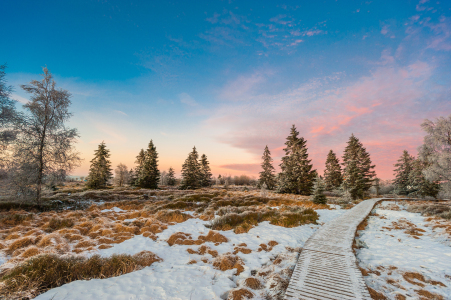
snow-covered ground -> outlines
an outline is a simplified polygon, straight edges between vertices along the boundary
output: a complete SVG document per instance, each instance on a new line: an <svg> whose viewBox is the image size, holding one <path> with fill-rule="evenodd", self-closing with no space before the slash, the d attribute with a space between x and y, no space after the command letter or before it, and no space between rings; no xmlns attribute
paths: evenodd
<svg viewBox="0 0 451 300"><path fill-rule="evenodd" d="M443 237L437 234L420 214L407 212L402 205L397 205L402 209L398 211L387 209L396 203L387 201L377 206L374 211L377 215L369 217L366 229L359 232L359 239L364 242L367 246L356 251L360 267L370 271L369 275L364 277L367 285L377 291L381 292L390 299L437 299L441 297L433 298L433 294L439 295L446 299L451 299L451 249L448 243L443 243ZM424 282L415 278L415 272L424 276ZM419 294L425 297L420 298Z"/></svg>
<svg viewBox="0 0 451 300"><path fill-rule="evenodd" d="M172 226L157 235L159 239L155 241L140 235L109 248L97 252L103 256L109 256L116 253L134 254L144 250L151 251L164 260L159 263L155 263L150 267L117 277L105 279L95 279L87 281L76 281L48 291L35 298L39 300L50 299L87 299L128 299L219 299L224 298L228 291L236 287L239 281L251 276L251 271L259 269L280 253L286 252L286 247L302 247L307 240L321 225L305 225L292 228L288 228L272 225L264 221L247 233L236 234L231 231L219 231L230 241L218 245L208 242L204 244L214 250L218 251L219 255L229 252L233 252L235 247L244 242L247 248L253 250L250 254L237 253L244 263L244 271L235 277L235 269L224 271L216 270L211 264L213 257L207 254L203 256L186 252L188 248L196 250L201 246L175 245L169 246L167 241L171 235L177 232L182 232L191 234L194 241L200 235L206 235L209 230L204 225L208 223L199 219L190 219L184 222ZM342 214L345 210L333 209L335 210L316 210L320 216L319 223L323 224ZM279 243L269 252L264 251L256 252L261 244L267 244L272 241ZM187 264L192 260L197 260L196 264ZM208 262L202 262L200 258L207 258ZM257 295L256 299L262 299Z"/></svg>

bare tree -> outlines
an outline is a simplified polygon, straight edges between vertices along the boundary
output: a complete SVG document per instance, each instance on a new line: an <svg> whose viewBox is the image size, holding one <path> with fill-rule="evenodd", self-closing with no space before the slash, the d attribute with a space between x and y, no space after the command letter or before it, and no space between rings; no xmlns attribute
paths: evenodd
<svg viewBox="0 0 451 300"><path fill-rule="evenodd" d="M16 110L15 107L16 101L11 99L10 95L12 91L12 87L7 85L6 78L6 72L5 74L6 65L0 65L0 177L3 177L3 174L5 171L7 160L10 154L10 147L12 143L16 138L17 134L17 129L15 125L21 116Z"/></svg>
<svg viewBox="0 0 451 300"><path fill-rule="evenodd" d="M115 184L119 186L120 187L124 185L129 183L129 172L127 166L121 163L116 167L115 172L115 176L114 178Z"/></svg>
<svg viewBox="0 0 451 300"><path fill-rule="evenodd" d="M72 115L68 110L71 103L68 90L56 89L56 84L50 71L45 66L42 81L33 80L27 85L21 85L22 89L31 94L30 101L23 106L26 112L24 117L19 126L19 133L15 143L10 167L12 175L11 182L20 196L32 196L40 206L43 186L49 184L54 184L55 179L64 180L65 175L79 165L80 159L74 148L74 144L78 135L77 130L66 128L65 123Z"/></svg>

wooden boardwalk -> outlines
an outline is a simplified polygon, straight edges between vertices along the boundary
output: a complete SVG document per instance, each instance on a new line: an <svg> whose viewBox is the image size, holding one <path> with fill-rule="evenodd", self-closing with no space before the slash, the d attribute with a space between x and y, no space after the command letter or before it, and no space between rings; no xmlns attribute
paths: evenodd
<svg viewBox="0 0 451 300"><path fill-rule="evenodd" d="M371 299L370 295L357 264L352 248L353 243L357 226L366 218L378 201L387 199L378 198L363 201L342 215L327 223L308 239L304 246L294 271L285 295L285 300L302 299L322 300L341 299Z"/></svg>

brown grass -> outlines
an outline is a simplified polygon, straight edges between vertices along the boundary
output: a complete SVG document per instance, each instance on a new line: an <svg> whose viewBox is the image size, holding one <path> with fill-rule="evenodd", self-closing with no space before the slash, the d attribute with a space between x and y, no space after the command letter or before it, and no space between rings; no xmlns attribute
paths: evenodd
<svg viewBox="0 0 451 300"><path fill-rule="evenodd" d="M226 237L219 233L215 231L210 230L207 236L200 235L198 239L206 242L221 243L228 242L228 240Z"/></svg>
<svg viewBox="0 0 451 300"><path fill-rule="evenodd" d="M241 259L237 256L229 254L223 254L215 259L213 263L213 267L222 271L224 271L232 269L236 269L236 271L235 275L239 275L240 273L244 271L244 264Z"/></svg>
<svg viewBox="0 0 451 300"><path fill-rule="evenodd" d="M244 282L244 284L245 286L255 290L262 289L263 287L263 286L260 281L260 280L254 277L248 277Z"/></svg>
<svg viewBox="0 0 451 300"><path fill-rule="evenodd" d="M30 245L34 242L32 238L30 237L24 237L19 239L18 239L11 243L5 252L9 254L10 254L16 250L19 249L24 248Z"/></svg>
<svg viewBox="0 0 451 300"><path fill-rule="evenodd" d="M75 248L85 248L89 247L94 246L97 244L91 241L85 240L83 241L81 241L75 245Z"/></svg>
<svg viewBox="0 0 451 300"><path fill-rule="evenodd" d="M180 211L176 210L167 211L165 210L161 210L163 211L159 211L156 215L156 218L160 221L166 223L174 223L172 222L180 223L184 222L189 219L192 218L190 215L181 213Z"/></svg>
<svg viewBox="0 0 451 300"><path fill-rule="evenodd" d="M89 258L77 257L60 257L56 255L42 255L34 257L8 271L2 278L4 285L0 293L0 295L9 299L12 294L16 294L22 292L27 292L33 296L35 296L49 289L57 287L76 280L87 280L95 278L106 278L113 277L128 273L151 265L152 263L161 261L161 259L153 253L148 251L143 251L132 256L123 254L105 258L95 255Z"/></svg>
<svg viewBox="0 0 451 300"><path fill-rule="evenodd" d="M171 235L167 242L170 246L172 246L176 244L181 245L199 245L203 243L203 241L199 240L192 240L191 235L191 234L180 232L178 232Z"/></svg>
<svg viewBox="0 0 451 300"><path fill-rule="evenodd" d="M443 300L446 299L442 296L438 294L433 293L426 290L416 290L417 294L419 295L421 300L433 299L436 300Z"/></svg>
<svg viewBox="0 0 451 300"><path fill-rule="evenodd" d="M28 248L21 254L23 258L27 258L38 255L40 252L38 248L33 246Z"/></svg>
<svg viewBox="0 0 451 300"><path fill-rule="evenodd" d="M244 247L235 247L234 250L233 254L238 254L236 253L240 252L244 254L249 254L253 251L252 250Z"/></svg>
<svg viewBox="0 0 451 300"><path fill-rule="evenodd" d="M238 288L240 289L236 289L229 292L228 300L243 300L250 299L254 297L254 294L250 291L248 289L242 288Z"/></svg>
<svg viewBox="0 0 451 300"><path fill-rule="evenodd" d="M379 300L383 300L388 299L381 293L380 293L369 287L368 286L368 290L372 299Z"/></svg>
<svg viewBox="0 0 451 300"><path fill-rule="evenodd" d="M402 274L403 278L408 282L412 284L417 285L424 288L425 284L422 283L426 283L424 276L421 274L417 272L406 272ZM420 282L418 281L422 281Z"/></svg>

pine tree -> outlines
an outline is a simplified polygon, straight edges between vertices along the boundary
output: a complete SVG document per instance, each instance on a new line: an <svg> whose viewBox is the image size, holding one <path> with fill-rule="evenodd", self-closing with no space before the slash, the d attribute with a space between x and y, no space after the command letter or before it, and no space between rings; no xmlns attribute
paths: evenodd
<svg viewBox="0 0 451 300"><path fill-rule="evenodd" d="M93 189L98 189L105 188L108 182L112 177L112 173L111 162L109 161L110 153L103 141L98 147L98 148L94 153L94 158L90 161L91 163L89 174L87 178L87 187Z"/></svg>
<svg viewBox="0 0 451 300"><path fill-rule="evenodd" d="M209 166L209 163L205 154L204 153L201 157L200 166L200 186L203 187L207 187L211 185L212 181L212 175L211 170Z"/></svg>
<svg viewBox="0 0 451 300"><path fill-rule="evenodd" d="M342 183L343 181L341 166L340 165L339 160L336 155L331 149L327 157L326 162L326 166L324 172L325 187L327 191L331 191L334 189L338 189Z"/></svg>
<svg viewBox="0 0 451 300"><path fill-rule="evenodd" d="M160 177L160 172L158 169L158 154L152 140L149 143L148 148L145 152L142 150L137 158L138 165L136 185L142 188L157 189Z"/></svg>
<svg viewBox="0 0 451 300"><path fill-rule="evenodd" d="M182 180L180 188L183 189L195 189L200 187L200 165L198 161L198 153L195 146L192 152L190 153L182 166Z"/></svg>
<svg viewBox="0 0 451 300"><path fill-rule="evenodd" d="M343 157L343 184L345 189L349 191L353 199L363 198L371 187L375 177L374 166L371 161L370 156L366 149L358 139L352 134L345 149Z"/></svg>
<svg viewBox="0 0 451 300"><path fill-rule="evenodd" d="M440 186L437 182L431 181L426 178L424 174L424 170L427 169L429 163L425 162L420 159L415 159L412 163L412 169L409 175L408 182L407 190L409 191L409 195L414 196L422 196L420 197L431 196L436 198L440 190Z"/></svg>
<svg viewBox="0 0 451 300"><path fill-rule="evenodd" d="M404 150L402 156L398 159L398 163L395 164L396 169L394 170L395 174L395 178L394 182L396 194L403 195L409 195L410 177L410 173L412 172L413 164L415 158L408 153L408 151Z"/></svg>
<svg viewBox="0 0 451 300"><path fill-rule="evenodd" d="M291 193L305 195L310 195L312 190L317 173L312 167L311 160L308 159L308 156L306 144L306 139L298 137L299 133L293 124L290 134L285 142L286 148L284 148L285 154L280 165L281 169L281 172L278 177L278 192L283 193Z"/></svg>
<svg viewBox="0 0 451 300"><path fill-rule="evenodd" d="M263 162L261 165L263 170L264 171L260 172L260 176L258 182L258 186L262 188L265 184L267 189L272 190L276 187L276 177L274 173L275 169L272 164L273 160L271 157L271 154L267 145L266 146L262 155Z"/></svg>
<svg viewBox="0 0 451 300"><path fill-rule="evenodd" d="M167 178L167 184L170 186L174 186L176 183L175 172L173 168L171 166L168 171Z"/></svg>
<svg viewBox="0 0 451 300"><path fill-rule="evenodd" d="M310 200L312 201L316 204L325 204L327 203L327 199L325 195L324 194L325 188L325 184L324 180L317 176L313 188L313 192L311 196L310 195Z"/></svg>

